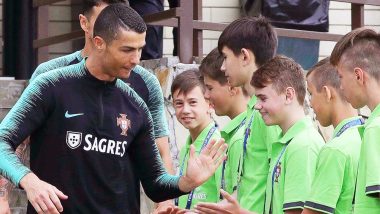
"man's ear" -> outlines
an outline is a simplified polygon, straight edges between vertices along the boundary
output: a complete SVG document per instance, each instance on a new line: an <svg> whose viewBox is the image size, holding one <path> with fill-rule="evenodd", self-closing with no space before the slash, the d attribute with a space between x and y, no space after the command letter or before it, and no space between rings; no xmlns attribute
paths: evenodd
<svg viewBox="0 0 380 214"><path fill-rule="evenodd" d="M96 50L101 51L105 49L106 47L106 43L103 38L102 38L99 36L95 36L93 39L94 47L95 45Z"/></svg>
<svg viewBox="0 0 380 214"><path fill-rule="evenodd" d="M79 14L79 19L80 25L82 29L85 33L88 33L89 31L89 21L86 16L82 15L84 14Z"/></svg>
<svg viewBox="0 0 380 214"><path fill-rule="evenodd" d="M252 61L252 59L254 63L255 61L255 57L253 53L249 49L243 48L242 48L240 52L241 56L241 58L243 62L244 65L250 64Z"/></svg>

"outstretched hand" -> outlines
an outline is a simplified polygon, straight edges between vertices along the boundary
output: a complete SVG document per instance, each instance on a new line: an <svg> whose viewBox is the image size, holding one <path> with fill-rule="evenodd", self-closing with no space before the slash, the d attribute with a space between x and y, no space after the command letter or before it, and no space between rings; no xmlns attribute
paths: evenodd
<svg viewBox="0 0 380 214"><path fill-rule="evenodd" d="M223 190L221 190L221 193L224 199L224 200L218 203L198 203L195 207L196 212L202 214L232 214L247 213L251 213L247 211L242 209L235 198Z"/></svg>
<svg viewBox="0 0 380 214"><path fill-rule="evenodd" d="M201 152L199 155L196 155L195 148L192 144L190 147L190 153L189 158L187 163L187 167L186 174L181 177L180 184L180 189L185 192L188 192L204 183L206 181L212 176L223 161L225 160L226 156L225 152L227 148L227 144L224 143L224 139L219 139L217 142L214 138Z"/></svg>

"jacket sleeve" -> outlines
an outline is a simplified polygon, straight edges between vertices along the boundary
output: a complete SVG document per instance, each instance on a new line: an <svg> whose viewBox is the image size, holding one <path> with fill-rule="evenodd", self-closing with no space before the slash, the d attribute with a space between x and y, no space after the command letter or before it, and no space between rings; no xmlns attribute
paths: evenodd
<svg viewBox="0 0 380 214"><path fill-rule="evenodd" d="M26 174L30 172L30 169L23 165L16 155L15 150L22 142L28 136L41 125L48 114L48 107L51 92L47 87L51 84L43 78L38 78L27 87L18 101L0 124L0 174L9 180L18 187L20 181Z"/></svg>
<svg viewBox="0 0 380 214"><path fill-rule="evenodd" d="M156 202L158 202L174 198L187 193L180 191L178 184L180 177L168 174L163 167L163 163L156 145L154 139L152 119L149 112L145 106L145 113L144 123L133 143L132 142L130 153L134 167L140 179L145 192L150 199Z"/></svg>

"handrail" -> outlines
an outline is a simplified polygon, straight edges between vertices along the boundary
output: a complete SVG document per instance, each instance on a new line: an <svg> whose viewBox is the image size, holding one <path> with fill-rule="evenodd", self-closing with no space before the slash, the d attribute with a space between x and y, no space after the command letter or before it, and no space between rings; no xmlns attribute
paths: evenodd
<svg viewBox="0 0 380 214"><path fill-rule="evenodd" d="M191 63L192 58L189 53L197 56L202 53L202 39L202 30L221 31L229 24L223 23L219 23L205 22L197 19L196 14L201 12L188 9L196 7L197 10L201 9L201 0L180 0L181 7L173 8L158 13L147 15L143 17L145 21L148 25L153 25L174 27L178 27L179 41L178 53L181 61L185 63ZM275 28L277 33L279 36L327 41L338 41L342 35L320 32ZM364 5L380 6L380 0L330 0L337 2L352 3L351 13L352 29L364 26ZM66 41L83 37L83 33L79 30L64 34L35 40L33 42L33 48L39 48L59 43ZM62 1L64 0L33 0L34 7L37 7ZM193 49L192 53L189 49Z"/></svg>

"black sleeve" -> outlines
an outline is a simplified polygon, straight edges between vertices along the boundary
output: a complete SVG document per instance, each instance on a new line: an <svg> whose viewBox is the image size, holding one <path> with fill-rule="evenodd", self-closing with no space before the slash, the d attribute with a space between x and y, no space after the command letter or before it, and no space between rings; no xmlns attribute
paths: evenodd
<svg viewBox="0 0 380 214"><path fill-rule="evenodd" d="M158 202L174 198L187 193L180 191L178 184L179 180L179 176L175 176L168 174L165 170L157 147L154 140L154 136L153 125L150 113L146 110L144 121L144 124L131 146L130 154L134 165L134 168L138 175L142 183L142 185L148 197L155 202Z"/></svg>
<svg viewBox="0 0 380 214"><path fill-rule="evenodd" d="M21 178L31 171L22 164L14 152L18 145L36 129L43 123L48 114L48 107L51 102L51 92L48 88L49 83L42 78L38 78L27 87L18 101L4 119L0 125L0 174L8 179L18 186Z"/></svg>

